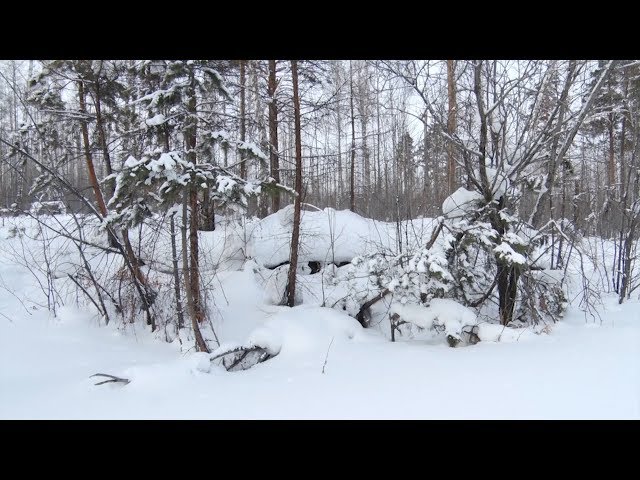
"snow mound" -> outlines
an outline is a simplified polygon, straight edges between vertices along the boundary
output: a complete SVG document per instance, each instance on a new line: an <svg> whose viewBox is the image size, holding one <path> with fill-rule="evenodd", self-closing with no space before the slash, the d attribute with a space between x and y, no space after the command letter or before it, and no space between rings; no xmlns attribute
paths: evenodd
<svg viewBox="0 0 640 480"><path fill-rule="evenodd" d="M209 373L211 368L210 355L204 352L195 352L190 355L187 360L190 372L197 374L200 373Z"/></svg>
<svg viewBox="0 0 640 480"><path fill-rule="evenodd" d="M461 187L443 201L442 208L443 215L444 215L450 218L456 218L461 217L477 209L479 205L479 203L483 198L481 194L477 192L468 190L463 187Z"/></svg>
<svg viewBox="0 0 640 480"><path fill-rule="evenodd" d="M428 307L419 305L404 305L397 303L392 303L390 310L391 314L397 313L401 319L424 329L430 329L435 325L444 327L446 334L459 338L463 327L477 324L477 317L475 312L471 309L449 299L433 299Z"/></svg>
<svg viewBox="0 0 640 480"><path fill-rule="evenodd" d="M324 355L333 340L333 344L346 342L358 337L362 330L361 326L356 320L349 316L332 309L323 307L300 307L288 308L277 314L251 333L248 340L248 345L264 347L271 355L278 355L278 358L308 354L315 355Z"/></svg>
<svg viewBox="0 0 640 480"><path fill-rule="evenodd" d="M387 231L394 231L395 226L365 218L348 210L338 211L330 208L318 211L303 210L301 214L299 257L299 263L314 261L342 263L349 262L355 257L369 251L373 240L382 244L381 248L392 247L395 241L394 237L386 234ZM293 206L289 205L277 212L262 219L251 229L246 250L247 256L257 259L269 269L289 260L291 234L293 219ZM419 222L430 225L430 219Z"/></svg>

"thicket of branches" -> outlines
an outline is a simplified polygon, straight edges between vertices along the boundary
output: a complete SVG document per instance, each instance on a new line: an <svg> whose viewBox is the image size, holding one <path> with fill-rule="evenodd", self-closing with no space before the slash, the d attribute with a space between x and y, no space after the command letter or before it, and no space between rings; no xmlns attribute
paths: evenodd
<svg viewBox="0 0 640 480"><path fill-rule="evenodd" d="M151 329L158 328L158 294L164 287L152 267L154 260L129 238L143 222L155 222L158 238L164 235L171 253L170 277L177 331L190 319L198 350L208 350L207 339L198 331L208 322L199 261L198 230L215 230L219 218L245 214L265 217L295 199L319 207L348 208L366 217L395 222L422 217L437 218L431 238L425 238L421 248L377 257L377 271L387 274L376 295L391 293L403 276L416 276L415 302L428 304L431 298L451 298L480 311L489 303L496 305L496 319L505 326L514 321L535 322L560 315L566 301L561 290L570 256L579 257L581 268L596 268L606 277L605 288L615 291L623 302L640 284L634 274L638 232L640 61L602 61L278 61L272 60L60 61L16 61L0 63L0 201L4 216L29 211L34 201L62 201L77 221L70 225L44 225L55 234L72 241L79 251L79 272L71 276L105 318L141 308ZM121 260L111 273L127 284L131 300L127 308L84 257L87 248L114 255ZM88 238L83 230L91 217L102 236ZM287 282L295 287L295 274ZM585 283L586 293L596 289Z"/></svg>

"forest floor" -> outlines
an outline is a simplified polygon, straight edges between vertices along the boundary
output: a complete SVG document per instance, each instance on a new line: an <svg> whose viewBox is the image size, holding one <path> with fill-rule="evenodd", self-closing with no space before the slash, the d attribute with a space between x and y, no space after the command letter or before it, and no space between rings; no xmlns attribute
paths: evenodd
<svg viewBox="0 0 640 480"><path fill-rule="evenodd" d="M38 287L25 268L2 261L0 271L0 418L7 419L640 419L640 304L635 299L619 306L613 296L605 297L600 319L588 319L572 305L563 320L541 335L530 335L511 342L484 342L459 349L424 341L391 342L377 331L361 329L352 318L334 310L303 306L289 309L242 301L252 294L241 272L228 272L226 287L229 305L224 312L226 329L231 333L235 324L238 339L257 325L277 315L281 325L301 324L300 329L284 329L281 354L246 371L230 372L210 363L206 354L180 351L179 345L162 342L140 327L123 332L117 325L99 326L90 314L69 306L60 307L56 318L30 300L38 297ZM89 378L94 373L107 373L131 379L130 384L93 384L103 379ZM348 329L335 327L342 317ZM249 315L252 323L243 329L242 324Z"/></svg>

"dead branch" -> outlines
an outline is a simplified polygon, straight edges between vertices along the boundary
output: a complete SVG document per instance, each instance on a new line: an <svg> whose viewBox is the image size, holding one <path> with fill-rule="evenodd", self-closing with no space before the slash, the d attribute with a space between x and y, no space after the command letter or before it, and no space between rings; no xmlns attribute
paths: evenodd
<svg viewBox="0 0 640 480"><path fill-rule="evenodd" d="M273 357L264 347L256 346L249 347L241 346L227 350L212 357L209 358L211 362L218 359L223 358L223 360L222 364L228 372L237 366L250 354L254 352L261 352L254 365L265 361ZM234 357L230 364L226 365L223 357L232 354L239 354L238 356Z"/></svg>
<svg viewBox="0 0 640 480"><path fill-rule="evenodd" d="M125 378L117 377L112 375L100 373L96 373L96 374L90 376L90 378L93 377L105 377L110 378L109 380L105 380L101 382L96 383L95 385L101 385L106 383L110 383L110 382L127 384L130 383L130 380Z"/></svg>
<svg viewBox="0 0 640 480"><path fill-rule="evenodd" d="M356 318L363 327L363 328L367 328L368 324L364 317L367 310L373 305L379 301L392 291L387 288L384 289L374 297L362 305L356 317Z"/></svg>

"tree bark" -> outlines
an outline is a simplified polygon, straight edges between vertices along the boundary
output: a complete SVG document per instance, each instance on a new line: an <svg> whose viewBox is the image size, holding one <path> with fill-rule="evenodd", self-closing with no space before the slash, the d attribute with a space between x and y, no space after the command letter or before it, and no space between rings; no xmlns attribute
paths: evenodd
<svg viewBox="0 0 640 480"><path fill-rule="evenodd" d="M200 289L199 254L198 227L198 203L197 178L191 178L191 186L188 191L189 217L189 282L187 287L190 291L191 301L192 324L196 341L196 347L199 351L210 352L201 334L199 326L206 318L202 306ZM197 156L196 152L197 142L197 131L195 78L194 73L190 71L189 86L187 92L187 100L186 109L187 117L185 122L184 135L187 161L197 165Z"/></svg>
<svg viewBox="0 0 640 480"><path fill-rule="evenodd" d="M615 125L613 113L609 113L608 118L608 125L609 147L608 170L608 185L612 194L611 197L614 198L615 196L614 192L615 190L615 173L616 169L615 158L615 144L614 125Z"/></svg>
<svg viewBox="0 0 640 480"><path fill-rule="evenodd" d="M355 212L355 139L355 128L354 109L353 86L353 74L351 62L350 63L350 100L351 122L351 132L352 136L351 153L350 178L350 211Z"/></svg>
<svg viewBox="0 0 640 480"><path fill-rule="evenodd" d="M147 319L147 324L152 327L152 331L156 329L155 321L150 311L150 306L154 295L149 291L147 279L141 271L139 262L129 240L127 232L123 229L122 231L124 250L131 268L131 272L135 278L134 280L144 306ZM108 213L97 178L95 171L94 164L91 154L87 123L85 119L81 123L81 129L84 147L85 158L89 175L89 179L93 189L99 211L103 218L107 216ZM86 114L86 106L84 84L83 80L78 80L79 109L82 114ZM110 233L110 242L119 243L117 239L113 238Z"/></svg>
<svg viewBox="0 0 640 480"><path fill-rule="evenodd" d="M269 60L269 77L268 81L269 109L269 140L270 144L269 148L270 154L270 175L278 183L280 183L279 159L278 150L278 112L276 98L277 79L276 78L276 60ZM276 190L272 195L272 213L277 212L280 208L280 193Z"/></svg>
<svg viewBox="0 0 640 480"><path fill-rule="evenodd" d="M86 161L90 184L91 184L99 211L103 217L107 217L107 210L103 196L97 178L92 157L91 157L89 136L88 133L87 121L86 118L81 121L81 130L84 146L85 159ZM86 108L84 84L83 80L79 80L78 83L79 110L82 115L86 115Z"/></svg>
<svg viewBox="0 0 640 480"><path fill-rule="evenodd" d="M99 140L103 154L103 158L107 175L111 175L113 172L110 156L107 143L101 106L101 98L100 83L98 78L96 78L94 90L95 94L94 101L94 105L96 112L96 125ZM115 187L110 187L109 192L110 196L113 196L114 190Z"/></svg>
<svg viewBox="0 0 640 480"><path fill-rule="evenodd" d="M173 271L174 289L176 304L177 326L178 330L184 326L184 314L181 294L180 279L177 254L175 226L175 213L170 216L170 233L171 243L172 259Z"/></svg>
<svg viewBox="0 0 640 480"><path fill-rule="evenodd" d="M294 203L294 212L289 271L286 295L287 297L287 305L292 308L295 304L296 276L298 258L298 254L301 208L302 186L302 159L301 136L300 102L298 88L298 77L297 60L291 60L293 87L294 114L295 130L295 142L296 168L295 189L297 194Z"/></svg>
<svg viewBox="0 0 640 480"><path fill-rule="evenodd" d="M246 79L246 60L240 60L240 138L241 142L246 142L246 93L245 89ZM246 180L247 173L246 162L242 158L240 165L240 177Z"/></svg>
<svg viewBox="0 0 640 480"><path fill-rule="evenodd" d="M447 75L448 97L448 108L447 131L449 136L454 135L457 125L456 117L457 111L457 106L455 82L455 67L454 60L447 60ZM452 142L447 142L447 182L449 195L455 191L456 183L455 172L456 174L455 148Z"/></svg>

